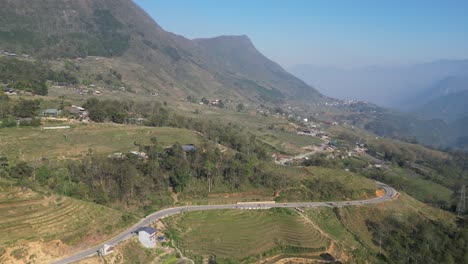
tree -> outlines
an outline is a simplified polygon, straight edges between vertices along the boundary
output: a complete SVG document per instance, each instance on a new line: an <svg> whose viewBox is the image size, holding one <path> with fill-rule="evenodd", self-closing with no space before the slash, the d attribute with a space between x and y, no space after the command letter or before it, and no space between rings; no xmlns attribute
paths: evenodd
<svg viewBox="0 0 468 264"><path fill-rule="evenodd" d="M236 107L236 110L239 112L243 111L245 108L244 104L243 103L239 103Z"/></svg>
<svg viewBox="0 0 468 264"><path fill-rule="evenodd" d="M10 114L11 104L8 96L4 94L2 90L0 90L0 118L5 118Z"/></svg>
<svg viewBox="0 0 468 264"><path fill-rule="evenodd" d="M210 103L208 99L205 97L204 96L201 100L202 103L206 105L208 105Z"/></svg>
<svg viewBox="0 0 468 264"><path fill-rule="evenodd" d="M14 106L13 114L18 117L24 118L37 116L37 113L40 108L39 109L40 104L40 100L25 100L21 98L18 103Z"/></svg>
<svg viewBox="0 0 468 264"><path fill-rule="evenodd" d="M13 168L10 173L11 177L18 179L24 179L32 176L34 171L32 167L31 167L25 162L20 162L14 167Z"/></svg>
<svg viewBox="0 0 468 264"><path fill-rule="evenodd" d="M0 157L0 169L3 168L5 168L9 166L9 162L7 157L1 156Z"/></svg>

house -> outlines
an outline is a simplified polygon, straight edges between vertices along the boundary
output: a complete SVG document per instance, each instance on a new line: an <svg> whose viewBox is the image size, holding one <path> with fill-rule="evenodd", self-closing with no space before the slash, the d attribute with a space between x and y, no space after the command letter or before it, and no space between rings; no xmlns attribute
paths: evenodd
<svg viewBox="0 0 468 264"><path fill-rule="evenodd" d="M137 151L131 151L130 154L137 156L139 158L144 159L148 159L148 155L146 153Z"/></svg>
<svg viewBox="0 0 468 264"><path fill-rule="evenodd" d="M114 248L113 246L106 244L104 244L102 248L99 249L98 254L101 256L106 256L108 254L112 253Z"/></svg>
<svg viewBox="0 0 468 264"><path fill-rule="evenodd" d="M77 110L78 111L82 112L85 111L85 108L73 105L71 107Z"/></svg>
<svg viewBox="0 0 468 264"><path fill-rule="evenodd" d="M182 145L181 147L182 151L186 152L187 153L196 151L196 147L192 144L185 144L187 145ZM173 147L165 147L164 149L165 153L169 153L169 154L173 152Z"/></svg>
<svg viewBox="0 0 468 264"><path fill-rule="evenodd" d="M140 227L131 233L138 234L139 241L147 248L153 248L156 246L157 238L157 231L155 228L151 227Z"/></svg>
<svg viewBox="0 0 468 264"><path fill-rule="evenodd" d="M15 89L11 88L7 86L6 85L3 89L4 93L7 95L17 95L18 93L19 92Z"/></svg>
<svg viewBox="0 0 468 264"><path fill-rule="evenodd" d="M42 111L42 115L46 117L47 116L51 116L55 117L59 115L61 112L60 110L56 109L44 109L46 110Z"/></svg>
<svg viewBox="0 0 468 264"><path fill-rule="evenodd" d="M181 146L183 151L188 152L196 151L196 147L192 144L186 144L188 145L183 145Z"/></svg>
<svg viewBox="0 0 468 264"><path fill-rule="evenodd" d="M140 125L144 125L144 124L147 119L145 118L129 118L128 123L131 124Z"/></svg>
<svg viewBox="0 0 468 264"><path fill-rule="evenodd" d="M127 156L125 154L118 152L116 153L111 154L107 157L111 158L116 159L127 159Z"/></svg>

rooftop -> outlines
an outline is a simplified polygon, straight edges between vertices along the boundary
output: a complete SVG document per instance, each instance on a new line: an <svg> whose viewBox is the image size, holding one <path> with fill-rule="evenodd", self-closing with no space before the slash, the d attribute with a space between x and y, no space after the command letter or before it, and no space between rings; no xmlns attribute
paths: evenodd
<svg viewBox="0 0 468 264"><path fill-rule="evenodd" d="M155 228L151 227L142 227L138 228L133 232L137 233L141 232L145 232L149 234L153 234L157 232L157 230Z"/></svg>
<svg viewBox="0 0 468 264"><path fill-rule="evenodd" d="M196 149L196 148L193 144L189 144L187 145L183 145L181 146L183 151L188 152L197 150Z"/></svg>

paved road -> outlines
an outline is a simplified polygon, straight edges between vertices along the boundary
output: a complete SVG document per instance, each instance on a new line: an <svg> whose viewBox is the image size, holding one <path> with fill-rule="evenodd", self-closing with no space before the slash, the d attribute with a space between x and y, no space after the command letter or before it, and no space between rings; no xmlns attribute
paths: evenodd
<svg viewBox="0 0 468 264"><path fill-rule="evenodd" d="M376 182L385 192L384 196L366 200L343 201L335 202L306 202L265 204L260 203L239 204L217 205L211 205L189 206L169 208L153 213L117 236L103 243L70 256L51 262L54 264L64 264L74 262L96 254L99 249L105 244L112 245L116 245L119 243L132 237L132 232L139 227L147 226L160 219L175 214L183 212L209 210L234 209L267 209L276 207L277 208L291 208L300 207L304 208L325 207L332 207L351 206L380 203L396 197L397 191L391 187L380 182Z"/></svg>

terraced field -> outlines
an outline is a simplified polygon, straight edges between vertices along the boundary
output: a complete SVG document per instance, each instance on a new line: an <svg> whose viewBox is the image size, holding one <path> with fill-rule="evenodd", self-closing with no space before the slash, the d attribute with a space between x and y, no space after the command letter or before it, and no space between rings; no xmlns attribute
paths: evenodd
<svg viewBox="0 0 468 264"><path fill-rule="evenodd" d="M14 245L17 240L32 240L41 239L45 241L56 239L60 239L68 244L73 244L79 241L85 236L94 233L111 233L118 225L122 215L117 211L101 206L76 200L69 198L54 196L43 196L29 190L22 190L18 188L0 189L0 235L0 244L9 245Z"/></svg>
<svg viewBox="0 0 468 264"><path fill-rule="evenodd" d="M254 257L279 247L291 247L304 248L313 252L323 252L329 245L329 240L323 236L308 222L295 212L290 210L271 210L246 211L234 210L193 212L180 216L173 217L167 220L171 226L181 231L178 247L187 255L210 256L216 256L217 258L232 257L239 259L244 259L248 257Z"/></svg>

